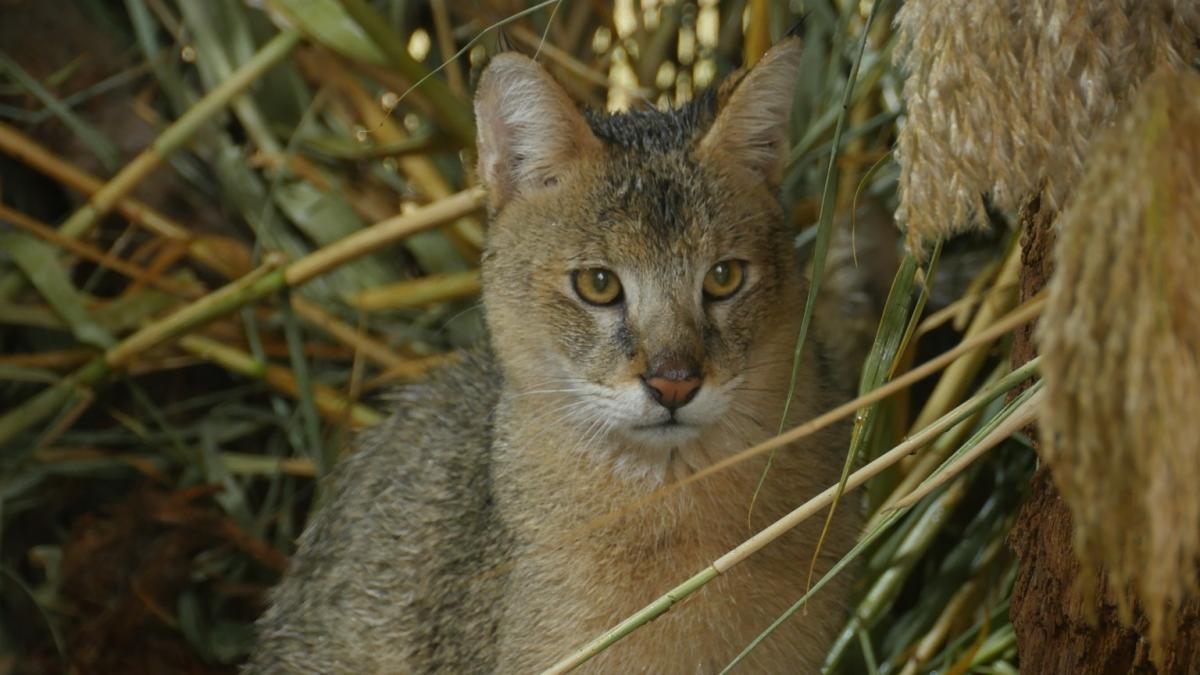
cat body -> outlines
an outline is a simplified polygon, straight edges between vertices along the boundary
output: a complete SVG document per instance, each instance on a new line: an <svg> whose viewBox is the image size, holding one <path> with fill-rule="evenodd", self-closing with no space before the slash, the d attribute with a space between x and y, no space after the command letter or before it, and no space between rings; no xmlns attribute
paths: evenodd
<svg viewBox="0 0 1200 675"><path fill-rule="evenodd" d="M356 452L337 468L332 499L304 533L290 572L272 596L249 672L534 672L545 668L694 574L760 529L838 480L845 451L845 428L827 430L780 451L750 513L750 501L766 461L761 457L679 487L676 482L775 433L787 393L806 286L777 194L799 47L790 40L772 49L755 68L677 111L583 116L546 72L523 56L501 55L486 70L476 95L481 177L488 190L491 224L482 275L490 345L403 393L390 420L364 433ZM816 519L797 528L583 666L582 672L708 673L719 670L802 594L821 523ZM830 584L747 658L748 672L815 672L842 621L848 581ZM799 423L845 399L851 370L819 317L802 358L790 418ZM840 508L816 569L824 572L851 545L858 520L854 507Z"/></svg>

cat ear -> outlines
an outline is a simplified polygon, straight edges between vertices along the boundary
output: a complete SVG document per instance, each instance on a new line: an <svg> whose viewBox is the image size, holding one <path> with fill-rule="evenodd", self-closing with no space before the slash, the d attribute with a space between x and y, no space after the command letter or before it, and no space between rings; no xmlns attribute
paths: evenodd
<svg viewBox="0 0 1200 675"><path fill-rule="evenodd" d="M716 119L699 143L698 149L702 157L736 162L760 174L773 187L778 185L781 179L787 147L788 125L802 49L799 38L787 38L768 50L755 66L738 79L730 82L718 93L719 107Z"/></svg>
<svg viewBox="0 0 1200 675"><path fill-rule="evenodd" d="M570 98L542 67L526 57L512 53L504 53L495 57L482 75L476 92L474 104L477 124L478 173L488 192L491 208L498 209L523 190L537 189L555 181L564 164L600 147L600 143Z"/></svg>

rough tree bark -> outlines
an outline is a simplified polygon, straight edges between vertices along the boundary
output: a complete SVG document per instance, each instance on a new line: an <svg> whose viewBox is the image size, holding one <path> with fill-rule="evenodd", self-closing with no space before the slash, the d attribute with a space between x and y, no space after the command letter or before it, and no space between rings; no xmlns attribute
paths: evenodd
<svg viewBox="0 0 1200 675"><path fill-rule="evenodd" d="M1075 585L1082 572L1072 547L1073 525L1069 508L1060 496L1044 463L1034 478L1031 493L1010 536L1010 544L1021 561L1011 600L1011 618L1017 637L1021 672L1030 675L1088 674L1123 675L1130 673L1200 674L1200 599L1193 598L1176 614L1178 631L1160 668L1151 663L1144 616L1137 612L1132 629L1121 624L1114 601L1103 590L1103 580L1097 584L1097 600L1088 604ZM1022 243L1021 301L1027 300L1043 289L1053 271L1054 219L1057 214L1036 196L1022 210L1021 217L1025 232ZM1014 365L1021 365L1037 354L1031 327L1016 333L1012 352ZM1029 437L1036 438L1033 428Z"/></svg>

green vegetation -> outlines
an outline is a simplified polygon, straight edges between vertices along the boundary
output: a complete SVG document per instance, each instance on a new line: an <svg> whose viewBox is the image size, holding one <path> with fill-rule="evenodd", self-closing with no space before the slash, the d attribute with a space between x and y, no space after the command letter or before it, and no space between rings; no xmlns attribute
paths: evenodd
<svg viewBox="0 0 1200 675"><path fill-rule="evenodd" d="M28 29L0 31L0 662L11 659L18 672L231 672L252 643L252 622L321 494L320 483L356 427L380 420L389 387L416 379L480 336L477 268L485 234L481 192L474 187L469 84L489 54L506 44L539 57L578 99L601 108L679 102L727 74L793 28L806 42L784 198L815 270L853 262L834 260L838 233L856 226L860 265L873 265L866 249L888 250L903 237L890 224L899 173L891 154L901 116L899 76L892 64L894 1L590 2L340 0L126 0L121 4L93 1L18 4ZM1006 611L1015 562L1003 543L1036 458L1026 445L1008 437L1037 387L1005 401L1036 369L1009 374L1007 332L1036 315L1040 303L1017 308L1014 232L914 252L884 275L895 277L861 381L862 399L835 412L856 418L843 486L798 509L797 517L824 517L827 505L858 509L864 493L873 517L853 563L862 571L861 597L829 658L830 669L856 673L1015 672L1015 639ZM679 570L686 596L769 541L769 532L705 570ZM797 560L796 599L820 586ZM629 630L683 597L672 595L626 625ZM916 373L918 365L957 346L955 355Z"/></svg>

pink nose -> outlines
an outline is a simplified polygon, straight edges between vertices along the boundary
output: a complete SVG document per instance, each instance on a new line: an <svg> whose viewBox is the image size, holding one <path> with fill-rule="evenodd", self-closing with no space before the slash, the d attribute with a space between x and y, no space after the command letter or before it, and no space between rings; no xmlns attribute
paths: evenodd
<svg viewBox="0 0 1200 675"><path fill-rule="evenodd" d="M656 400L665 407L673 411L685 405L693 399L701 385L701 378L697 376L690 376L679 379L655 376L645 380L646 385Z"/></svg>

